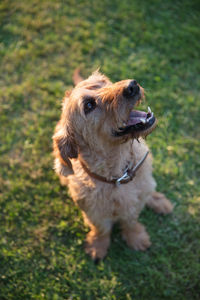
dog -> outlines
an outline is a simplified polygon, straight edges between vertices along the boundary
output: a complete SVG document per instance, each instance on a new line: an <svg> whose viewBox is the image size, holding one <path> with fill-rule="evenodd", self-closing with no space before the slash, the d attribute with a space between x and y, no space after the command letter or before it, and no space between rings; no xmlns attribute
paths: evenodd
<svg viewBox="0 0 200 300"><path fill-rule="evenodd" d="M76 205L81 209L85 224L89 226L90 230L86 238L85 250L96 263L105 257L110 244L110 236L113 224L119 221L122 231L122 237L131 249L145 251L151 244L150 239L143 225L138 222L139 214L145 205L151 208L158 213L167 214L172 212L174 205L162 194L155 191L156 183L152 175L152 159L144 138L153 131L156 126L157 120L149 107L147 112L134 109L144 99L144 90L133 78L113 83L104 75L97 70L84 81L77 70L74 77L75 85L72 91L66 92L63 102L62 112L60 120L57 124L53 138L54 155L55 159L54 167L56 172L60 177L61 183L67 185L71 196Z"/></svg>

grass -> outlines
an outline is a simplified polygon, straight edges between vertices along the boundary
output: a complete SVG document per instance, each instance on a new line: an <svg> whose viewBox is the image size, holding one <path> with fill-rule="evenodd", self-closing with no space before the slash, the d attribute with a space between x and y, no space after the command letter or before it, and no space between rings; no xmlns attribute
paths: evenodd
<svg viewBox="0 0 200 300"><path fill-rule="evenodd" d="M0 58L1 62L0 83L0 166L0 300L15 299L136 299L140 300L171 299L199 299L200 289L200 265L199 261L200 245L199 220L200 196L200 104L199 100L200 82L199 78L200 66L200 34L199 27L200 9L199 0L170 0L166 1L156 0L117 0L85 1L81 0L53 1L40 0L18 1L1 0L0 5ZM83 224L80 212L72 203L65 188L61 187L58 179L52 169L53 162L51 138L55 124L59 118L61 102L65 90L72 87L72 74L77 65L81 67L83 75L87 76L99 66L113 81L135 77L147 91L147 101L159 119L159 126L147 140L154 156L154 174L157 180L159 190L165 192L175 205L174 214L165 217L157 215L145 208L140 218L146 226L152 241L152 248L144 253L130 251L121 239L119 229L115 228L112 238L113 241L106 260L95 266L83 251L84 238L87 231Z"/></svg>

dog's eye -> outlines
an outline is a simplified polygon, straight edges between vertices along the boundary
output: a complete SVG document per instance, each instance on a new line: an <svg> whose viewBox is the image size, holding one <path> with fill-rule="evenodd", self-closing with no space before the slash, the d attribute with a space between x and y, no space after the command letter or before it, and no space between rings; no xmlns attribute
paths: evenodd
<svg viewBox="0 0 200 300"><path fill-rule="evenodd" d="M95 99L91 98L90 98L86 100L84 104L84 110L85 114L87 114L96 108L96 104Z"/></svg>

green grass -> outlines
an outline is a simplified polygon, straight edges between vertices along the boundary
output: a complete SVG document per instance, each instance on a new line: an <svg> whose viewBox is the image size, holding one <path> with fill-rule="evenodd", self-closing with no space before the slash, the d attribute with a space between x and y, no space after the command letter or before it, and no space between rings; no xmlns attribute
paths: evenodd
<svg viewBox="0 0 200 300"><path fill-rule="evenodd" d="M83 1L79 0L57 1L24 0L20 1L0 0L0 125L0 262L0 299L53 299L127 299L148 300L163 299L184 300L199 299L200 289L200 265L199 261L200 245L199 221L200 197L200 104L199 100L200 82L200 32L199 28L200 10L199 0L168 1L156 0L119 0ZM56 123L60 115L61 101L65 90L72 87L72 74L77 65L81 67L83 75L87 76L99 66L113 81L135 77L147 91L147 101L159 119L159 126L147 140L154 156L154 174L158 183L158 189L163 192L176 204L173 215L162 217L145 208L140 218L147 228L152 240L152 247L145 253L130 251L121 239L118 227L116 227L112 236L112 244L106 259L96 267L83 250L84 238L87 231L83 224L80 212L73 204L67 193L66 189L60 186L59 181L52 169L53 162L51 137Z"/></svg>

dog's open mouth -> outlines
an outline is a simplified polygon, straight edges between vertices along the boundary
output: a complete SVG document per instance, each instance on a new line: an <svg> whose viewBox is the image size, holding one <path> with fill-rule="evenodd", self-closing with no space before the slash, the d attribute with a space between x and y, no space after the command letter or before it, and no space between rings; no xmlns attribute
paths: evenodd
<svg viewBox="0 0 200 300"><path fill-rule="evenodd" d="M153 131L156 126L157 121L153 113L150 108L149 106L148 108L148 112L141 111L137 110L133 110L131 111L127 122L124 124L125 126L119 128L119 131L115 131L115 136L123 136L129 134L130 134L134 137L138 138L140 136L146 136Z"/></svg>

